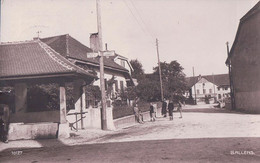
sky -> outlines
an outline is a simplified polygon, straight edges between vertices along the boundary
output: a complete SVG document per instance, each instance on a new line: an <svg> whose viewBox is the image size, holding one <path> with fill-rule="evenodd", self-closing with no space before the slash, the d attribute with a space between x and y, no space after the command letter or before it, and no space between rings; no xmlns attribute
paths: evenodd
<svg viewBox="0 0 260 163"><path fill-rule="evenodd" d="M119 54L128 57L130 60L137 59L141 62L146 73L153 73L153 67L157 66L156 37L159 41L159 52L161 62L169 62L177 60L184 69L185 76L192 76L192 66L195 70L195 75L206 75L228 73L225 61L227 57L226 42L228 41L231 48L235 37L240 18L248 12L259 0L101 0L101 23L102 27L103 43L108 43L108 50L114 50ZM96 0L2 0L1 23L1 41L6 42L30 40L37 36L37 31L40 31L41 38L59 35L68 34L89 47L89 37L91 33L97 33L97 27Z"/></svg>

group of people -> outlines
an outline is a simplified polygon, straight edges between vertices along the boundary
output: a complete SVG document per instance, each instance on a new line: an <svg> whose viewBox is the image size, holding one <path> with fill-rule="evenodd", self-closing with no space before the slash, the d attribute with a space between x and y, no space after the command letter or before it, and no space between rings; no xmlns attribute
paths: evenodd
<svg viewBox="0 0 260 163"><path fill-rule="evenodd" d="M168 108L167 109L167 104L166 99L163 100L162 107L162 113L163 117L167 117L167 110L169 114L169 119L172 120L173 120L173 112L174 108L178 109L176 110L179 111L180 115L180 118L182 118L182 105L183 105L181 101L175 98L174 99L170 99L168 104Z"/></svg>
<svg viewBox="0 0 260 163"><path fill-rule="evenodd" d="M169 100L168 105L166 99L163 100L162 105L162 109L161 113L163 117L167 117L167 113L168 111L169 119L169 120L173 120L173 111L176 107L177 111L179 111L180 115L180 118L182 118L182 105L183 105L180 99L175 96ZM134 105L134 110L136 121L139 123L144 123L143 119L143 115L141 111L142 110L139 110L137 102L135 100ZM150 114L150 121L154 122L155 120L156 114L156 110L153 104L154 103L150 103L150 110L149 108Z"/></svg>

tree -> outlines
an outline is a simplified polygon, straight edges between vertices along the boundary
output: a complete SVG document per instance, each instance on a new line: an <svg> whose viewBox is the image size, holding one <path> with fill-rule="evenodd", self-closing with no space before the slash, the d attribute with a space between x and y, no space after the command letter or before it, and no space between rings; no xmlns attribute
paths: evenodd
<svg viewBox="0 0 260 163"><path fill-rule="evenodd" d="M137 79L139 81L143 79L144 77L144 72L143 67L141 63L141 62L136 59L135 60L131 60L130 63L132 65L133 69L132 73L132 77Z"/></svg>
<svg viewBox="0 0 260 163"><path fill-rule="evenodd" d="M164 94L166 98L170 98L173 94L174 93L179 94L177 95L182 96L184 93L186 89L185 75L183 72L183 67L176 61L171 61L170 63L162 62L161 64L162 80L163 84L163 88ZM158 76L157 80L159 81L159 70L158 66L154 68L154 72L153 74Z"/></svg>
<svg viewBox="0 0 260 163"><path fill-rule="evenodd" d="M148 101L158 101L160 98L160 86L158 81L154 80L150 80L149 78L144 78L146 79L141 80L139 84L138 84L136 89L137 91L137 95L141 100Z"/></svg>

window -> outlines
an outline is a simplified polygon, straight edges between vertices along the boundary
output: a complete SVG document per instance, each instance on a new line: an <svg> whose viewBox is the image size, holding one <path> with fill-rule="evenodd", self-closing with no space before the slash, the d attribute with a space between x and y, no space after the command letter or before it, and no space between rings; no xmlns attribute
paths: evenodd
<svg viewBox="0 0 260 163"><path fill-rule="evenodd" d="M203 94L206 94L206 89L203 89Z"/></svg>
<svg viewBox="0 0 260 163"><path fill-rule="evenodd" d="M218 94L218 98L221 99L221 94Z"/></svg>
<svg viewBox="0 0 260 163"><path fill-rule="evenodd" d="M212 89L209 89L209 93L211 94L212 93Z"/></svg>
<svg viewBox="0 0 260 163"><path fill-rule="evenodd" d="M225 87L225 90L228 90L228 87Z"/></svg>
<svg viewBox="0 0 260 163"><path fill-rule="evenodd" d="M123 81L120 81L120 87L121 91L124 91L124 86Z"/></svg>
<svg viewBox="0 0 260 163"><path fill-rule="evenodd" d="M115 89L117 93L118 91L118 80L115 80Z"/></svg>
<svg viewBox="0 0 260 163"><path fill-rule="evenodd" d="M220 87L217 87L218 91L220 90Z"/></svg>
<svg viewBox="0 0 260 163"><path fill-rule="evenodd" d="M107 89L107 79L104 79L105 89L106 91Z"/></svg>
<svg viewBox="0 0 260 163"><path fill-rule="evenodd" d="M123 60L121 60L121 66L125 67L125 61Z"/></svg>
<svg viewBox="0 0 260 163"><path fill-rule="evenodd" d="M198 88L197 90L197 94L200 94L200 92Z"/></svg>

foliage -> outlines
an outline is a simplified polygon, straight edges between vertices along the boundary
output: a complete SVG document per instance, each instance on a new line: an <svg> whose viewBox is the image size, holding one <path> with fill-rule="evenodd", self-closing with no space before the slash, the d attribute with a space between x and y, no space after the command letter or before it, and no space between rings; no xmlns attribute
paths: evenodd
<svg viewBox="0 0 260 163"><path fill-rule="evenodd" d="M114 99L115 98L114 95L115 97L113 90L113 86L116 82L114 75L111 77L112 78L108 80L107 83L107 89L106 94L108 99L109 98Z"/></svg>
<svg viewBox="0 0 260 163"><path fill-rule="evenodd" d="M121 106L114 106L113 109L113 119L115 119L127 116L132 115L134 114L133 107L125 105Z"/></svg>
<svg viewBox="0 0 260 163"><path fill-rule="evenodd" d="M38 111L55 110L59 110L59 90L57 85L55 84L50 84L46 85L32 85L28 87L28 100L27 98L28 104L28 110L29 112Z"/></svg>
<svg viewBox="0 0 260 163"><path fill-rule="evenodd" d="M183 72L183 67L176 61L172 61L169 63L164 62L160 64L161 66L162 79L164 95L167 98L172 98L170 97L174 94L172 93L178 94L182 99L182 96L185 92L186 88L187 88L185 80L185 75ZM152 74L159 74L159 70L158 66L154 68L154 73ZM158 78L157 79L158 81Z"/></svg>
<svg viewBox="0 0 260 163"><path fill-rule="evenodd" d="M183 69L181 65L176 61L173 61L169 63L163 62L161 64L162 79L163 87L164 97L169 98L167 99L172 98L173 94L178 94L179 98L183 98L182 95L185 91L186 89L185 74L183 73ZM138 97L142 100L149 101L160 101L161 99L161 92L160 85L159 70L158 66L154 68L154 73L145 75L145 77L138 81L138 84L136 88L136 93Z"/></svg>
<svg viewBox="0 0 260 163"><path fill-rule="evenodd" d="M142 100L147 101L158 101L160 98L160 83L155 80L151 80L147 78L146 78L142 80L141 80L137 86L136 88L137 92L136 92L138 97Z"/></svg>
<svg viewBox="0 0 260 163"><path fill-rule="evenodd" d="M135 60L131 60L130 63L132 65L133 69L132 73L132 77L137 79L139 81L143 79L144 77L144 72L143 67L141 63L141 62L136 59Z"/></svg>
<svg viewBox="0 0 260 163"><path fill-rule="evenodd" d="M126 98L130 100L135 100L137 96L137 90L135 86L131 86L127 87L125 91L126 95Z"/></svg>
<svg viewBox="0 0 260 163"><path fill-rule="evenodd" d="M92 105L93 107L97 106L98 102L101 101L101 91L99 86L89 85L87 85L86 88L86 102L87 106Z"/></svg>

